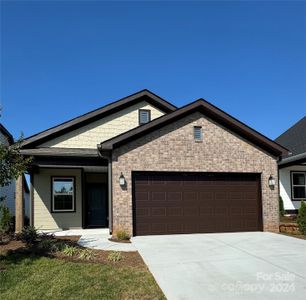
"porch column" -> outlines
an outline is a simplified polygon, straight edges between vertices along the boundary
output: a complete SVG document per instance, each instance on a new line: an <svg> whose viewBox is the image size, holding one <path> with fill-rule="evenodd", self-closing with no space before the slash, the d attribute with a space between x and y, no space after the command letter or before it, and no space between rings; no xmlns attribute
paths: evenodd
<svg viewBox="0 0 306 300"><path fill-rule="evenodd" d="M21 232L24 224L24 210L23 191L23 175L20 175L16 181L16 185L15 202L15 231L16 233Z"/></svg>

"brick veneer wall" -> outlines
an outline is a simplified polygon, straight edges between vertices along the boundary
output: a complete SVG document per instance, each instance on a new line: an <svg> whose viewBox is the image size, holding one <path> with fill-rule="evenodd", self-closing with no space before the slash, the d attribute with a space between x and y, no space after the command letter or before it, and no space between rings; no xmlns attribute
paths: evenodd
<svg viewBox="0 0 306 300"><path fill-rule="evenodd" d="M261 173L261 177L263 212L263 225L265 231L279 232L278 175L276 158L270 155L233 133L197 112L162 128L113 150L112 174L113 182L113 232L119 229L125 229L132 235L132 192L131 171L188 171L211 172L252 172ZM203 142L195 142L193 136L193 126L203 126ZM275 177L276 184L275 189L271 190L268 185L268 179L271 174ZM122 172L127 182L126 188L122 189L118 182L119 177Z"/></svg>

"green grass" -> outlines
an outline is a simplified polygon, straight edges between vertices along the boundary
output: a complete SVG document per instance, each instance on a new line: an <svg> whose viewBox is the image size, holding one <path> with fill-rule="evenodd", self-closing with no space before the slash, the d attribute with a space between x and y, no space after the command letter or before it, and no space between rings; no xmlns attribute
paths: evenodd
<svg viewBox="0 0 306 300"><path fill-rule="evenodd" d="M151 275L148 271L127 267L114 267L100 264L67 262L62 260L23 254L13 254L6 256L0 256L0 299L108 299L165 299L164 296Z"/></svg>

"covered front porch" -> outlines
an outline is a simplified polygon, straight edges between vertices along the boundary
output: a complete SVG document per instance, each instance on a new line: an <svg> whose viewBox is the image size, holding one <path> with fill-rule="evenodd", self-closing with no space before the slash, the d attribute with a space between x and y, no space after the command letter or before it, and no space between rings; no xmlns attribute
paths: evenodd
<svg viewBox="0 0 306 300"><path fill-rule="evenodd" d="M111 171L109 159L100 156L96 149L67 149L49 148L47 149L36 149L22 150L22 154L34 157L28 171L30 176L30 192L31 196L30 219L30 224L42 231L48 231L59 232L63 230L78 230L88 228L105 228L111 234L111 191ZM16 232L21 230L21 222L17 220ZM16 218L18 218L17 209L16 210Z"/></svg>

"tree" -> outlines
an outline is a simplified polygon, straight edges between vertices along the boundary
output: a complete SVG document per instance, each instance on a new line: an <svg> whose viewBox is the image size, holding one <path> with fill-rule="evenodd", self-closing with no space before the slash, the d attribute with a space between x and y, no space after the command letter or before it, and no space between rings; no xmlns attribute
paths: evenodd
<svg viewBox="0 0 306 300"><path fill-rule="evenodd" d="M24 158L20 153L21 144L22 140L22 136L15 144L8 146L9 145L0 144L0 187L9 185L11 181L18 178L22 174L26 171L28 166L31 161L31 158Z"/></svg>
<svg viewBox="0 0 306 300"><path fill-rule="evenodd" d="M303 200L302 202L298 212L297 222L299 229L302 234L306 235L306 204Z"/></svg>
<svg viewBox="0 0 306 300"><path fill-rule="evenodd" d="M15 144L11 145L0 144L0 188L6 186L10 184L12 180L16 179L25 172L32 158L25 158L20 154L20 150L22 139L21 137ZM11 216L8 208L3 202L5 199L5 197L0 197L0 231L8 232L12 229L11 220Z"/></svg>

